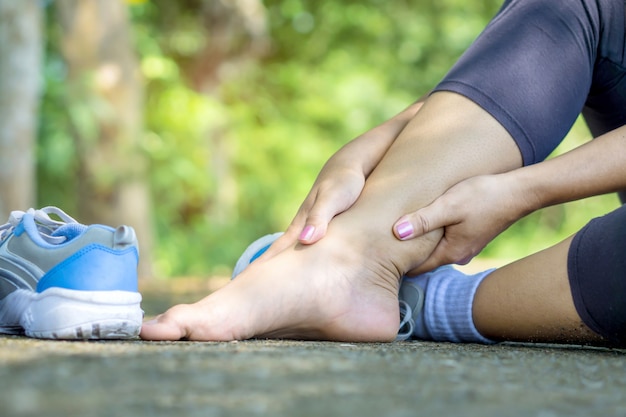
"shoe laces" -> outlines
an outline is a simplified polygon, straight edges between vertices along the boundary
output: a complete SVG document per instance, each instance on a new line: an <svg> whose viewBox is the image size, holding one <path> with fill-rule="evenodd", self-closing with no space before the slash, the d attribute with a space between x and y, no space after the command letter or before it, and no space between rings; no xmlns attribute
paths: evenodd
<svg viewBox="0 0 626 417"><path fill-rule="evenodd" d="M68 240L68 236L57 235L53 235L56 230L65 225L70 223L79 224L76 220L57 207L52 206L48 206L40 209L35 209L31 208L26 211L11 211L8 222L0 226L0 241L2 241L11 234L20 223L25 215L29 214L33 216L35 224L40 235L45 241L51 244L60 244ZM55 220L50 217L51 214L56 215L62 221Z"/></svg>
<svg viewBox="0 0 626 417"><path fill-rule="evenodd" d="M412 318L413 312L411 306L407 302L403 300L399 300L400 316L401 321L399 326L399 330L395 341L403 341L409 339L413 333L415 326L415 324Z"/></svg>

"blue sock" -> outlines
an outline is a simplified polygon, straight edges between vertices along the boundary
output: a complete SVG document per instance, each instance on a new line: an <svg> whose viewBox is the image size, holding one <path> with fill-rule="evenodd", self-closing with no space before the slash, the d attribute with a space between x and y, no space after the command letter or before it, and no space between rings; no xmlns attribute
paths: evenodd
<svg viewBox="0 0 626 417"><path fill-rule="evenodd" d="M494 270L492 269L473 275L467 275L449 266L444 266L422 275L409 279L425 290L425 301L423 310L415 324L414 337L425 340L490 344L495 342L481 335L474 325L472 314L472 307L475 293L482 280Z"/></svg>

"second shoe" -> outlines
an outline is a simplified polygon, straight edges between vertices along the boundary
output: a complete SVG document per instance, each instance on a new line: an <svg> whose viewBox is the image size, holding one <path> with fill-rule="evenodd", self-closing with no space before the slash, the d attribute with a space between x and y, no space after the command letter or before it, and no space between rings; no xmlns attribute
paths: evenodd
<svg viewBox="0 0 626 417"><path fill-rule="evenodd" d="M0 333L13 334L25 334L30 337L53 339L123 339L136 337L140 331L143 315L137 277L138 245L134 229L128 226L113 228L102 225L87 226L79 223L56 207L47 207L39 210L30 209L26 212L16 211L12 212L8 223L0 227ZM57 216L60 220L54 220L51 215Z"/></svg>

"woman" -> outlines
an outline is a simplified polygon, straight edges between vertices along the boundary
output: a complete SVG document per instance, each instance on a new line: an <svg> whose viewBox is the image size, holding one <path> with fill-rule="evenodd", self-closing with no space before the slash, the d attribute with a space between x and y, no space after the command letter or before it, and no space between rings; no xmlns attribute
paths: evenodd
<svg viewBox="0 0 626 417"><path fill-rule="evenodd" d="M394 340L399 326L398 294L401 278L408 273L422 273L445 263L469 261L492 238L526 213L551 204L626 189L626 92L623 0L509 0L428 98L346 145L328 161L287 232L262 256L225 287L193 305L176 306L143 327L141 336L147 339L233 340L261 336L356 341ZM550 248L495 271L467 277L447 267L404 281L403 288L425 293L424 308L412 305L413 337L438 340L490 342L497 340L591 342L621 342L626 336L626 210L622 207L602 218L594 220L574 236ZM596 139L560 157L543 161L563 138L582 111Z"/></svg>

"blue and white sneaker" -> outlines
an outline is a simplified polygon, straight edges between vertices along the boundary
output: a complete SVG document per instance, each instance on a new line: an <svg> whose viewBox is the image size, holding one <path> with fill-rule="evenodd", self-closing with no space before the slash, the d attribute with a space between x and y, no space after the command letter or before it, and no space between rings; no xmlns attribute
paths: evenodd
<svg viewBox="0 0 626 417"><path fill-rule="evenodd" d="M399 330L395 341L402 341L410 339L413 334L415 326L415 322L422 311L424 302L424 292L421 287L403 278L399 292L400 321ZM279 238L283 233L279 232L261 237L249 245L239 258L232 273L232 280L238 275L254 261L267 251L273 242Z"/></svg>
<svg viewBox="0 0 626 417"><path fill-rule="evenodd" d="M231 278L232 280L264 253L268 250L271 245L281 236L283 235L283 232L277 232L277 233L266 235L251 243L242 254L236 263Z"/></svg>
<svg viewBox="0 0 626 417"><path fill-rule="evenodd" d="M7 224L0 226L0 333L11 334L25 334L30 337L50 339L123 339L136 337L140 331L143 315L137 277L138 245L134 229L128 226L121 226L116 229L101 225L88 226L81 224L56 207L48 207L38 210L30 209L26 212L13 211ZM51 219L50 214L56 215L61 221Z"/></svg>

